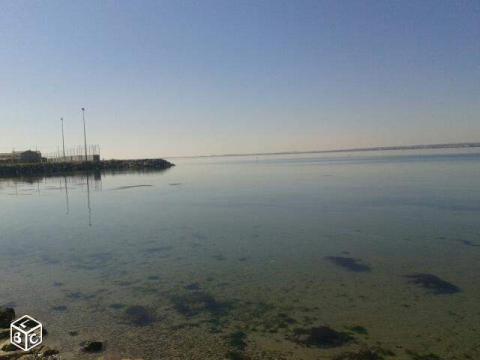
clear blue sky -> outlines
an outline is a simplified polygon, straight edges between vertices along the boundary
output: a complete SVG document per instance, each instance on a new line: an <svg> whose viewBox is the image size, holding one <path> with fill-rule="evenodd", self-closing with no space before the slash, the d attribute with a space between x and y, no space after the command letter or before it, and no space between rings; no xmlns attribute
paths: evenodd
<svg viewBox="0 0 480 360"><path fill-rule="evenodd" d="M64 116L67 146L82 144L81 107L86 106L88 140L101 145L104 158L116 158L343 148L347 147L448 142L480 141L480 1L379 1L279 1L208 1L3 1L0 5L0 152L37 146L42 151L54 151L61 142L59 118Z"/></svg>

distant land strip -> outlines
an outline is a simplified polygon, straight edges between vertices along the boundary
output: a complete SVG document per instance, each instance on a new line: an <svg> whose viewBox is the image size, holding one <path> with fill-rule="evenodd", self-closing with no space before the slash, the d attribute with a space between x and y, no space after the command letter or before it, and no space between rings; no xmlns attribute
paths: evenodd
<svg viewBox="0 0 480 360"><path fill-rule="evenodd" d="M178 156L168 157L172 159L177 158L201 158L224 157L258 156L283 155L308 154L336 153L351 152L365 152L380 151L403 150L413 150L436 149L445 149L468 148L480 148L480 142L469 142L467 143L456 143L416 145L396 146L371 147L367 148L353 148L343 149L321 150L293 151L275 152L253 153L242 153L220 154L207 155L185 156Z"/></svg>

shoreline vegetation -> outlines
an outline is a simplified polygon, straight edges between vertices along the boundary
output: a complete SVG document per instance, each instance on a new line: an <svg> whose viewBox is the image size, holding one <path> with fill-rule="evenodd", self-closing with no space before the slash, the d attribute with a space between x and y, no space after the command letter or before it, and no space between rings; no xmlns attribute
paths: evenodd
<svg viewBox="0 0 480 360"><path fill-rule="evenodd" d="M163 159L137 159L135 160L105 160L94 162L50 162L26 163L0 164L0 177L35 176L45 176L64 175L82 172L97 172L126 171L130 170L137 171L146 171L165 170L176 165Z"/></svg>

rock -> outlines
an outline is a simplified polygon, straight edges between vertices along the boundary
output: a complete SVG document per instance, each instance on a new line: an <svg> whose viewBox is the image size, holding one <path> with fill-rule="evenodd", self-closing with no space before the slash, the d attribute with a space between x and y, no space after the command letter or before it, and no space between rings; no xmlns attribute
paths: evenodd
<svg viewBox="0 0 480 360"><path fill-rule="evenodd" d="M14 345L10 343L8 343L2 347L1 350L7 352L11 352L19 349Z"/></svg>
<svg viewBox="0 0 480 360"><path fill-rule="evenodd" d="M10 323L15 319L15 312L13 308L4 307L0 307L0 328L8 328L10 327Z"/></svg>
<svg viewBox="0 0 480 360"><path fill-rule="evenodd" d="M104 347L102 342L98 341L87 341L81 344L82 348L82 351L88 353L94 353L103 351L103 349Z"/></svg>
<svg viewBox="0 0 480 360"><path fill-rule="evenodd" d="M59 354L59 351L55 349L52 349L47 347L43 349L41 354L42 354L43 357L47 357Z"/></svg>
<svg viewBox="0 0 480 360"><path fill-rule="evenodd" d="M6 339L10 337L10 330L8 329L0 329L0 340Z"/></svg>

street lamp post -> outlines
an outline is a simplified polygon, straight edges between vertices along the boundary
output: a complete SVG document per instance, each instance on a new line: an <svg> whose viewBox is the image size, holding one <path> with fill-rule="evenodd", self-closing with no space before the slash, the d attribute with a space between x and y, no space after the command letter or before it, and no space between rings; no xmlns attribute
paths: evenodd
<svg viewBox="0 0 480 360"><path fill-rule="evenodd" d="M59 119L61 120L62 134L63 153L63 161L66 161L65 145L64 136L64 123L63 118Z"/></svg>
<svg viewBox="0 0 480 360"><path fill-rule="evenodd" d="M85 157L85 161L88 161L87 146L86 132L85 117L85 108L82 107L82 115L83 119L84 133L84 143Z"/></svg>

